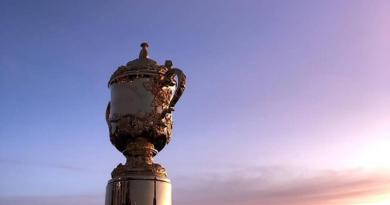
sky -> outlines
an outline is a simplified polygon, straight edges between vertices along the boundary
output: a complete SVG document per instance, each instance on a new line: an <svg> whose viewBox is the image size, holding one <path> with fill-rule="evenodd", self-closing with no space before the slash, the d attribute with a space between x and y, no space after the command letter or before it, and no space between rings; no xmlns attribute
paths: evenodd
<svg viewBox="0 0 390 205"><path fill-rule="evenodd" d="M390 0L274 0L162 1L86 0L46 1L0 0L0 140L0 205L102 205L104 201L105 187L113 168L126 160L110 143L104 115L110 95L107 85L110 75L120 66L138 57L141 42L148 41L151 58L162 64L168 58L187 75L187 87L174 112L173 140L158 155L155 161L166 167L173 186L173 204L239 205L390 205Z"/></svg>

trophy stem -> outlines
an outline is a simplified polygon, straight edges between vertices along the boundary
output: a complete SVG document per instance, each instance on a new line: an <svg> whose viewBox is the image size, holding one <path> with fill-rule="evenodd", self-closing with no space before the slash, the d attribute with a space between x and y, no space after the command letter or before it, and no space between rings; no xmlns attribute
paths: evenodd
<svg viewBox="0 0 390 205"><path fill-rule="evenodd" d="M167 177L165 169L160 165L154 162L153 157L157 154L157 150L154 149L154 145L143 138L138 138L133 142L128 142L126 149L122 152L126 158L126 164L124 165L120 164L113 170L112 174L112 178L116 178L135 174L139 174L151 176L162 177Z"/></svg>
<svg viewBox="0 0 390 205"><path fill-rule="evenodd" d="M135 168L140 167L149 166L153 165L154 160L153 157L157 154L157 150L155 149L153 144L147 141L143 138L139 138L134 142L132 142L128 144L124 152L123 153L127 159L126 163L126 167L127 166Z"/></svg>

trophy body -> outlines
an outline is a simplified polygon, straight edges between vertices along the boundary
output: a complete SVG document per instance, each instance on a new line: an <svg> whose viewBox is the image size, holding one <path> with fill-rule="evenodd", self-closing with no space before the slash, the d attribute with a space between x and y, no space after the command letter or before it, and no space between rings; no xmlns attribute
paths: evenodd
<svg viewBox="0 0 390 205"><path fill-rule="evenodd" d="M139 58L129 62L126 66L122 66L117 69L111 77L108 85L111 91L111 100L107 107L106 114L106 119L109 129L111 143L121 152L124 154L127 160L125 165L120 164L112 171L112 178L107 185L106 194L106 205L171 205L171 186L165 170L161 165L153 162L153 157L169 143L172 130L172 114L173 108L185 89L185 76L180 69L172 68L172 61L166 61L165 65L159 65L154 61L148 58L147 44L143 42Z"/></svg>

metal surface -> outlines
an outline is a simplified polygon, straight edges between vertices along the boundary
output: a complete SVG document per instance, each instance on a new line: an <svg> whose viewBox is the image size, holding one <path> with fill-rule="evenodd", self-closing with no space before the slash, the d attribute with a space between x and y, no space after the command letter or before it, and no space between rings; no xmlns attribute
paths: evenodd
<svg viewBox="0 0 390 205"><path fill-rule="evenodd" d="M173 126L172 113L175 105L185 90L186 78L183 72L177 68L172 68L172 61L167 60L164 65L159 65L153 60L148 58L148 43L142 43L139 58L129 62L124 66L120 66L113 74L110 79L108 85L111 92L111 100L108 104L106 111L106 119L109 129L110 141L126 158L126 163L118 165L111 173L112 177L107 186L106 199L106 205L171 205L171 186L165 168L153 161L153 157L167 145L170 141Z"/></svg>
<svg viewBox="0 0 390 205"><path fill-rule="evenodd" d="M171 186L170 181L166 178L156 178L148 176L135 175L112 180L111 179L107 185L106 192L106 200L105 205L171 205L172 201L171 196Z"/></svg>
<svg viewBox="0 0 390 205"><path fill-rule="evenodd" d="M107 107L106 118L110 133L110 139L113 145L121 152L125 150L128 142L134 141L138 138L145 138L149 142L153 144L158 151L161 151L170 140L172 129L172 112L175 105L181 96L185 88L186 77L180 69L176 68L171 68L172 64L170 60L164 65L159 65L153 60L146 58L148 52L144 43L140 54L140 58L129 62L126 66L119 67L110 78L109 85L111 92L111 101Z"/></svg>

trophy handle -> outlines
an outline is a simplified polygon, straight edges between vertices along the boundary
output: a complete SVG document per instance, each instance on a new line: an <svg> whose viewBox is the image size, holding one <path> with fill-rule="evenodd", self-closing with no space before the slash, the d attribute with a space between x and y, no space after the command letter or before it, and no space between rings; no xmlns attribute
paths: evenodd
<svg viewBox="0 0 390 205"><path fill-rule="evenodd" d="M109 102L106 109L105 118L108 125L109 127L110 125L109 118L110 112L111 102Z"/></svg>
<svg viewBox="0 0 390 205"><path fill-rule="evenodd" d="M174 95L169 105L169 110L172 111L175 105L183 93L185 89L186 81L186 77L185 75L180 69L176 68L171 68L173 69L169 69L165 74L165 79L169 86L170 85L174 85L173 77L177 76L178 81L176 90L175 91Z"/></svg>

